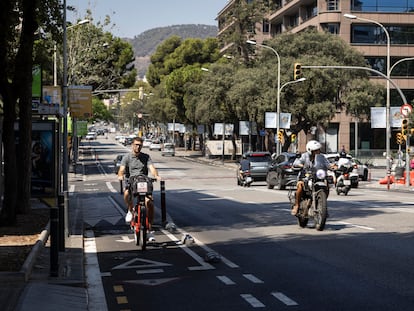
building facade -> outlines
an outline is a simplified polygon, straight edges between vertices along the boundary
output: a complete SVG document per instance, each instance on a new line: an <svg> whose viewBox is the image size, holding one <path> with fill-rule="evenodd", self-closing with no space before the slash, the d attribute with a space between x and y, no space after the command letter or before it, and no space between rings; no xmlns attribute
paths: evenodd
<svg viewBox="0 0 414 311"><path fill-rule="evenodd" d="M414 0L277 0L270 3L268 13L262 22L256 24L253 30L247 34L248 39L255 40L259 43L285 32L297 33L311 27L337 35L364 55L368 65L386 75L388 55L390 60L390 77L403 92L409 103L414 100L414 34ZM385 148L385 129L371 129L370 124L363 120L355 120L343 112L338 111L337 116L331 120L330 125L325 131L318 130L318 139L325 143L326 152L336 152L344 146L348 150L360 151L367 150L376 150L381 153ZM218 37L223 36L226 32L232 31L233 19L228 15L236 1L230 0L218 14L217 18L219 30ZM390 107L401 106L402 102L399 93L390 84ZM392 151L398 149L395 137L398 128L393 128L390 143ZM386 86L387 80L381 76L372 76L371 79ZM306 139L302 134L299 138L300 146L302 150ZM388 31L390 40L389 45L384 28ZM229 48L229 44L223 43L223 51ZM245 0L250 3L255 0Z"/></svg>

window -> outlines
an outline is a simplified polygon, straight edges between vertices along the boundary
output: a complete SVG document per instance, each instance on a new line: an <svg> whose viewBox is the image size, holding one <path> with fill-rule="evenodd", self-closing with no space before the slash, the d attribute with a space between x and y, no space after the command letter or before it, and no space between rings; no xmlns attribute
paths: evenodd
<svg viewBox="0 0 414 311"><path fill-rule="evenodd" d="M354 11L377 12L414 12L414 0L351 0L351 10Z"/></svg>
<svg viewBox="0 0 414 311"><path fill-rule="evenodd" d="M354 24L351 28L351 43L374 44L387 44L387 39L386 35L381 27L374 25L358 25ZM390 36L391 44L399 44L403 45L408 44L414 44L414 25L402 25L397 26L387 25L386 28Z"/></svg>
<svg viewBox="0 0 414 311"><path fill-rule="evenodd" d="M270 31L270 25L268 20L263 20L262 25L262 32L265 33L269 33Z"/></svg>
<svg viewBox="0 0 414 311"><path fill-rule="evenodd" d="M339 0L327 0L327 11L335 11L339 10Z"/></svg>
<svg viewBox="0 0 414 311"><path fill-rule="evenodd" d="M335 35L339 34L340 28L340 27L339 23L329 23L327 24L323 24L321 25L325 31Z"/></svg>

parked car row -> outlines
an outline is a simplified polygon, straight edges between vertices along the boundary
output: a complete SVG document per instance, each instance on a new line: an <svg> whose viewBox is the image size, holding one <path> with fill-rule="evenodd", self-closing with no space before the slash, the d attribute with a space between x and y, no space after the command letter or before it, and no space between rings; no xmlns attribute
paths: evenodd
<svg viewBox="0 0 414 311"><path fill-rule="evenodd" d="M295 153L283 152L273 158L269 152L248 152L244 154L251 164L250 173L254 181L266 181L267 187L269 189L285 190L289 184L296 185L296 182L300 169L293 166L293 164L298 155ZM358 187L359 178L364 181L368 180L368 167L356 159L349 155L348 157L352 162L354 166L353 173L358 176L353 181L352 187ZM332 163L337 161L339 157L338 153L333 154L325 154L326 158ZM237 170L237 184L241 185L239 170Z"/></svg>

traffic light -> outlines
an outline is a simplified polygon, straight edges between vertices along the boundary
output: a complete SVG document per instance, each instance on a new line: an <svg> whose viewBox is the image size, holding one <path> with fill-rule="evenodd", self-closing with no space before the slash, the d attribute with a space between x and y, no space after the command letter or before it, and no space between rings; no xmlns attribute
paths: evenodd
<svg viewBox="0 0 414 311"><path fill-rule="evenodd" d="M405 118L402 120L401 131L402 135L405 136L408 134L408 123L409 123L407 118Z"/></svg>
<svg viewBox="0 0 414 311"><path fill-rule="evenodd" d="M399 132L399 133L396 134L396 139L398 144L400 145L404 144L404 136L403 134Z"/></svg>
<svg viewBox="0 0 414 311"><path fill-rule="evenodd" d="M297 138L296 134L291 134L291 142L294 143L295 143Z"/></svg>
<svg viewBox="0 0 414 311"><path fill-rule="evenodd" d="M282 143L283 143L284 138L283 134L283 130L279 130L279 132L277 134L277 140Z"/></svg>
<svg viewBox="0 0 414 311"><path fill-rule="evenodd" d="M302 76L302 72L301 63L295 63L294 66L294 80L297 80L301 78Z"/></svg>

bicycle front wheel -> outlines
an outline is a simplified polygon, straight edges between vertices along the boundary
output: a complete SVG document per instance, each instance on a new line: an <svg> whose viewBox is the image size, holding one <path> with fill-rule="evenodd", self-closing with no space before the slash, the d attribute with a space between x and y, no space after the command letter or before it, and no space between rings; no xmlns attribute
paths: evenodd
<svg viewBox="0 0 414 311"><path fill-rule="evenodd" d="M139 234L138 238L139 242L139 245L142 251L146 250L147 238L147 228L148 230L147 221L147 214L146 207L144 206L142 206L140 210L140 229L138 234Z"/></svg>

